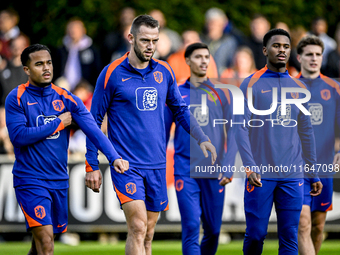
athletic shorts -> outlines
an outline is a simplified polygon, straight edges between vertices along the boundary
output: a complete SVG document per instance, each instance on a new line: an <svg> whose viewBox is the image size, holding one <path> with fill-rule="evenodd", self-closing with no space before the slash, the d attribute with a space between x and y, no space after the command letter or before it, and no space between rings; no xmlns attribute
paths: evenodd
<svg viewBox="0 0 340 255"><path fill-rule="evenodd" d="M113 183L114 188L116 192L117 197L121 205L128 202L135 200L144 200L147 210L156 212L168 210L167 183L166 185L166 169L157 169L153 170L145 169L141 169L130 167L129 170L121 174L111 170L111 175Z"/></svg>
<svg viewBox="0 0 340 255"><path fill-rule="evenodd" d="M66 232L68 223L68 205L67 201L68 189L51 189L39 186L33 186L19 186L15 188L16 197L19 204L24 214L26 221L26 225L27 231L34 227L49 225L53 225L53 233L61 233Z"/></svg>
<svg viewBox="0 0 340 255"><path fill-rule="evenodd" d="M311 212L318 211L325 212L330 211L332 210L332 206L333 184L333 178L319 178L323 185L323 188L321 194L317 196L311 196L309 192L310 192L312 188L311 187L310 179L305 178L304 191L304 205L309 205L311 209Z"/></svg>

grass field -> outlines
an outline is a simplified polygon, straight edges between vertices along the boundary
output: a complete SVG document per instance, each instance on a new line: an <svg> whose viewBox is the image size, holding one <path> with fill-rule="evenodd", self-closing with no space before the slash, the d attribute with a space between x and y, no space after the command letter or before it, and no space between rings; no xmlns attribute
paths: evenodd
<svg viewBox="0 0 340 255"><path fill-rule="evenodd" d="M79 246L69 246L56 241L55 248L55 255L94 255L98 254L103 255L124 255L124 248L125 244L124 242L120 242L114 245L106 244L107 245L102 245L97 242L91 241L82 241ZM153 246L153 255L181 255L181 241L154 241ZM31 243L25 242L6 242L4 243L0 243L0 255L20 255L27 254ZM232 241L232 243L220 245L218 249L217 255L227 254L238 255L242 255L242 241ZM326 240L323 244L319 255L340 255L340 240ZM276 240L269 240L265 242L263 255L272 255L277 254L278 245Z"/></svg>

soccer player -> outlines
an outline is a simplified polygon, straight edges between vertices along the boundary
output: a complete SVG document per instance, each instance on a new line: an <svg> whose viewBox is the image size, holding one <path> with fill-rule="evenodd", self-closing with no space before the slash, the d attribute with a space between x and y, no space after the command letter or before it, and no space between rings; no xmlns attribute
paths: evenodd
<svg viewBox="0 0 340 255"><path fill-rule="evenodd" d="M54 234L66 232L67 228L68 207L67 198L68 181L67 162L69 135L71 131L67 128L71 123L72 119L76 122L88 137L107 157L111 166L119 172L123 172L128 169L128 162L121 159L106 136L101 132L93 118L80 99L69 92L52 84L53 68L50 50L45 45L35 44L28 47L22 52L21 57L23 68L28 77L28 82L17 87L10 92L5 102L6 116L6 122L10 138L14 146L16 160L13 167L14 186L17 200L25 216L27 230L31 231L33 235L32 246L28 254L53 254L54 248Z"/></svg>
<svg viewBox="0 0 340 255"><path fill-rule="evenodd" d="M267 226L274 201L276 210L279 242L279 254L298 254L298 244L297 235L300 215L303 199L303 169L309 170L316 164L316 158L314 134L307 111L303 111L306 104L300 105L290 104L286 105L286 114L282 115L281 98L281 90L290 88L293 93L286 93L287 99L296 99L306 97L305 92L294 92L294 89L306 88L304 84L297 79L290 77L286 68L286 64L290 56L291 44L289 33L281 29L273 29L266 33L263 39L263 53L267 58L266 66L244 80L240 87L245 97L245 114L235 116L237 123L241 123L236 130L236 140L247 174L248 179L245 184L244 204L246 219L246 230L243 248L244 254L256 255L262 253L264 239L267 233ZM312 195L319 195L322 189L322 185L316 173L309 171L309 177L311 177ZM271 109L275 102L273 103L274 93L278 94L278 102L277 107L269 116L252 113L256 109L264 110ZM247 96L247 92L252 91L252 95ZM253 109L248 106L248 99ZM303 154L306 166L301 155ZM264 124L259 127L259 123Z"/></svg>
<svg viewBox="0 0 340 255"><path fill-rule="evenodd" d="M207 167L212 164L206 159L198 156L200 149L197 143L180 125L176 125L174 141L175 151L174 160L175 158L175 184L178 202L181 215L182 233L182 250L184 255L215 254L217 250L219 233L222 222L222 216L224 201L224 186L231 181L232 172L226 172L223 177L218 178L219 173L205 173L195 171L196 167ZM228 132L226 142L224 131L224 125L217 125L213 127L214 119L223 119L228 120L229 124L232 117L232 109L231 98L229 92L224 93L221 89L217 89L207 77L207 71L210 61L210 53L207 45L203 43L194 43L187 47L184 55L187 64L190 68L190 77L183 85L179 86L179 91L193 114L197 119L202 129L210 138L212 142L216 147L218 156L215 166L233 166L236 153L236 146L233 135L231 135L229 125L225 127ZM167 125L167 134L170 129L171 125L174 120L171 111L167 108L165 112L165 118ZM208 96L207 90L210 96L207 102L207 114L202 114L202 96ZM199 244L200 222L202 221L204 235L200 246ZM227 141L227 154L225 155L225 145ZM219 97L222 101L215 105ZM210 97L214 93L214 98Z"/></svg>
<svg viewBox="0 0 340 255"><path fill-rule="evenodd" d="M131 46L131 51L127 53L104 68L98 79L92 101L91 112L100 127L104 116L107 112L108 124L108 136L120 154L130 162L130 169L122 175L112 174L113 185L127 221L128 232L125 254L151 254L151 245L155 227L160 211L168 210L168 202L166 180L166 146L164 113L165 103L170 108L176 119L198 142L206 157L208 157L207 149L212 152L212 164L216 158L216 150L191 114L180 94L177 86L176 79L170 66L166 63L152 58L159 38L159 22L148 15L140 15L134 19L128 39ZM99 189L101 174L98 170L97 153L91 142L87 138L87 176L92 179L91 184Z"/></svg>
<svg viewBox="0 0 340 255"><path fill-rule="evenodd" d="M311 123L313 127L315 136L317 157L317 162L320 166L319 176L323 186L320 196L311 196L309 193L311 185L309 179L304 179L304 199L300 219L298 236L299 246L299 253L302 255L313 255L318 254L323 240L323 231L325 223L327 211L332 210L333 178L332 164L339 164L340 152L334 156L335 129L340 127L340 89L339 85L336 81L321 74L320 72L323 55L324 45L322 41L316 36L308 36L301 39L297 46L297 58L301 65L301 71L298 77L304 82L311 93L311 99L308 103L309 111L311 114Z"/></svg>

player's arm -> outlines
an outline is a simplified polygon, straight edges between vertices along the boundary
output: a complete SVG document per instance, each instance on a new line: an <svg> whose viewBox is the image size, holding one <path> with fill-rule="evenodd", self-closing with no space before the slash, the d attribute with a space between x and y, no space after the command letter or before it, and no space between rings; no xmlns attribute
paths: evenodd
<svg viewBox="0 0 340 255"><path fill-rule="evenodd" d="M337 130L340 130L340 94L336 93L336 124ZM333 164L334 165L340 165L340 149L335 155L334 157Z"/></svg>
<svg viewBox="0 0 340 255"><path fill-rule="evenodd" d="M54 120L44 125L36 127L28 127L27 124L28 121L25 114L23 107L19 105L17 99L15 91L12 91L8 96L5 103L6 117L6 123L8 130L10 139L12 143L15 147L19 147L28 146L36 143L45 139L51 135L57 132L63 130L67 126L71 124L71 117L70 113L64 113Z"/></svg>
<svg viewBox="0 0 340 255"><path fill-rule="evenodd" d="M244 105L245 115L235 115L234 117L236 125L235 128L235 137L238 149L240 153L243 162L243 166L246 166L245 170L250 184L256 187L262 187L260 171L253 157L250 141L249 132L249 127L246 123L251 119L252 114L248 107L247 99L246 95L247 95L248 84L250 79L249 78L244 80L240 87L244 95L245 100Z"/></svg>
<svg viewBox="0 0 340 255"><path fill-rule="evenodd" d="M226 141L227 147L226 145L227 150L225 154L223 155L222 166L229 166L231 167L227 169L231 169L232 166L234 166L235 159L237 151L237 147L235 139L234 129L232 128L231 127L231 120L233 120L233 108L232 97L229 99L226 98L225 103L223 106L223 119L227 120L229 122L225 125L226 135ZM221 180L219 184L223 186L232 181L233 172L226 172L219 176L220 181Z"/></svg>
<svg viewBox="0 0 340 255"><path fill-rule="evenodd" d="M166 144L168 144L170 137L170 133L172 124L174 121L173 115L171 111L168 106L165 106L164 119L165 123L166 139Z"/></svg>
<svg viewBox="0 0 340 255"><path fill-rule="evenodd" d="M106 72L107 68L104 69L99 76L94 93L92 100L91 109L91 113L93 117L95 123L98 129L101 127L103 120L109 106L111 98L110 99L112 86L104 86ZM95 139L91 138L91 134L86 139L86 146L87 150L86 155L86 173L85 182L86 186L92 189L93 191L98 192L100 187L102 178L101 173L99 170L98 151ZM112 157L110 162L111 164L113 159L113 166L116 172L121 173L128 169L129 166L127 161L117 158L116 158L118 154ZM104 146L105 153L108 153L109 148L107 143ZM102 135L105 136L100 130L100 140L99 145L103 140ZM87 131L87 133L91 133L93 131L91 129ZM110 142L108 139L105 139L106 142ZM84 125L87 125L86 121Z"/></svg>
<svg viewBox="0 0 340 255"><path fill-rule="evenodd" d="M300 111L298 118L298 131L301 142L304 160L305 160L307 167L305 167L305 176L311 179L312 186L311 195L316 196L320 194L322 190L322 184L315 169L316 165L316 147L314 135L314 131L309 116ZM303 104L306 109L307 109L307 104Z"/></svg>
<svg viewBox="0 0 340 255"><path fill-rule="evenodd" d="M73 118L87 137L107 158L111 166L114 161L121 158L116 151L112 144L107 137L101 130L98 126L94 119L92 115L86 108L82 101L76 96L72 95L78 105L72 104L74 105L72 113ZM119 169L122 173L128 169Z"/></svg>
<svg viewBox="0 0 340 255"><path fill-rule="evenodd" d="M208 157L208 152L206 151L211 151L212 161L212 165L216 161L216 157L217 157L215 148L212 144L209 139L204 133L197 122L197 121L188 108L179 91L175 78L170 77L170 83L168 86L167 100L166 103L172 112L175 119L177 124L178 122L185 130L187 132L197 141L205 157Z"/></svg>
<svg viewBox="0 0 340 255"><path fill-rule="evenodd" d="M96 124L99 129L100 129L110 102L110 92L111 86L104 87L105 77L107 68L106 66L101 73L98 78L93 96L91 106L91 113ZM87 163L86 172L91 172L99 169L98 150L95 144L91 141L89 137L86 137L86 147L87 151L85 156Z"/></svg>

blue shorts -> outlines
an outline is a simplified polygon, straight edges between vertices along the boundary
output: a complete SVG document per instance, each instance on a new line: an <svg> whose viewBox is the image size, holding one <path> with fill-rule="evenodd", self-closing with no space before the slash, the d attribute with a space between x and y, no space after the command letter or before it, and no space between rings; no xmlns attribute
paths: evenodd
<svg viewBox="0 0 340 255"><path fill-rule="evenodd" d="M166 173L166 169L154 169L156 170L141 169L130 167L128 171L124 172L124 174L120 174L114 171L111 171L111 175L115 191L116 191L117 197L121 205L128 202L135 200L144 200L147 210L156 212L168 210L168 198L167 194Z"/></svg>
<svg viewBox="0 0 340 255"><path fill-rule="evenodd" d="M49 225L53 225L53 233L62 233L67 231L68 219L68 205L67 201L68 189L49 189L44 187L38 186L17 186L15 190L17 200L24 214L26 221L26 225L27 231L34 227Z"/></svg>
<svg viewBox="0 0 340 255"><path fill-rule="evenodd" d="M309 192L311 191L311 186L310 179L305 178L304 191L304 200L303 204L305 205L309 205L311 209L311 212L318 211L324 212L331 211L332 209L332 205L333 185L333 178L319 178L323 185L323 188L321 194L317 196L311 196Z"/></svg>

